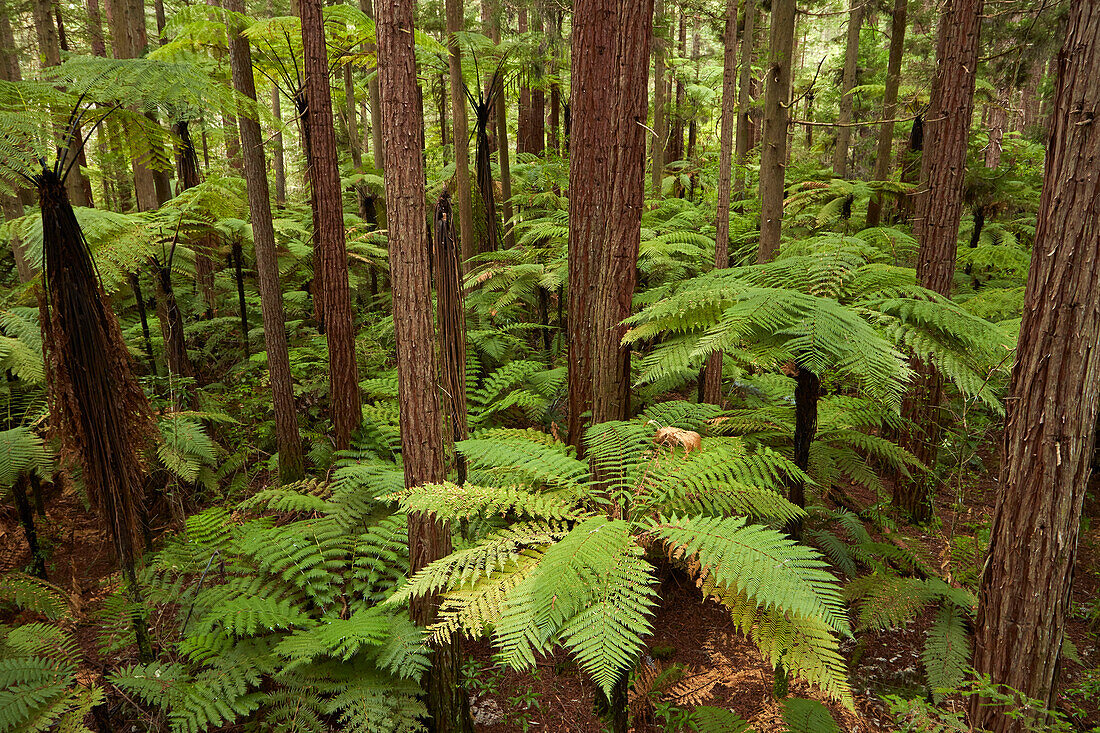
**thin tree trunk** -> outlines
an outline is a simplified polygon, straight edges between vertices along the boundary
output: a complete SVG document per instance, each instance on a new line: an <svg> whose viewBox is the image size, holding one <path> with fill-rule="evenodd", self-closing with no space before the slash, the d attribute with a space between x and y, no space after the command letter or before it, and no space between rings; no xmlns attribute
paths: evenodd
<svg viewBox="0 0 1100 733"><path fill-rule="evenodd" d="M276 126L276 131L272 138L273 146L273 162L275 181L275 203L277 210L285 207L287 199L285 156L282 127L281 102L281 92L278 87L272 85L272 108Z"/></svg>
<svg viewBox="0 0 1100 733"><path fill-rule="evenodd" d="M450 91L453 119L455 160L456 164L456 192L462 257L463 263L468 262L478 251L474 230L471 182L469 172L469 133L465 89L462 72L461 53L456 34L464 31L463 0L446 0L446 11L449 57Z"/></svg>
<svg viewBox="0 0 1100 733"><path fill-rule="evenodd" d="M48 580L45 565L45 559L39 544L34 519L34 514L26 492L29 481L27 473L21 473L11 488L11 492L15 502L20 524L22 525L27 542L32 563L32 574L44 581Z"/></svg>
<svg viewBox="0 0 1100 733"><path fill-rule="evenodd" d="M734 193L737 200L744 200L746 185L746 175L745 168L748 154L751 148L752 134L751 106L752 98L752 59L754 44L754 22L757 11L753 0L745 0L743 14L744 22L741 45L741 60L738 87L738 112L735 142L736 170L734 176Z"/></svg>
<svg viewBox="0 0 1100 733"><path fill-rule="evenodd" d="M356 120L356 103L351 64L345 64L343 71L343 80L345 99L344 116L348 131L350 151L354 169L359 170L362 165L362 151L360 147L361 143Z"/></svg>
<svg viewBox="0 0 1100 733"><path fill-rule="evenodd" d="M1011 379L1000 482L987 560L981 577L974 660L976 672L1051 707L1057 687L1084 499L1089 478L1100 392L1094 379L1100 364L1100 261L1100 193L1095 184L1095 162L1100 156L1100 130L1093 116L1100 103L1100 2L1088 0L1071 4L1066 40L1058 59L1058 80L1051 118L1051 132L1019 341ZM1007 708L972 697L969 714L974 725L995 733L1023 730L1023 721L1011 719Z"/></svg>
<svg viewBox="0 0 1100 733"><path fill-rule="evenodd" d="M507 226L513 217L509 138L507 122L506 89L502 86L498 89L494 105L494 113L498 155L501 173L502 203L502 214L506 225L505 242L508 248L516 247L514 229ZM499 44L501 39L501 27L493 12L493 0L482 0L482 19L485 32L493 42Z"/></svg>
<svg viewBox="0 0 1100 733"><path fill-rule="evenodd" d="M759 192L761 204L760 235L757 258L762 263L774 259L779 249L783 211L788 139L789 104L791 89L791 69L796 9L794 0L772 0L771 31L765 93L764 128L760 161L760 177Z"/></svg>
<svg viewBox="0 0 1100 733"><path fill-rule="evenodd" d="M257 278L260 295L264 337L273 401L279 458L280 479L284 484L300 479L303 474L303 460L290 370L282 296L270 203L262 134L258 122L243 114L239 118L244 170L252 222ZM239 93L255 102L256 98L250 46L239 27L234 27L229 37L230 56L234 86ZM225 0L227 10L244 14L244 0Z"/></svg>
<svg viewBox="0 0 1100 733"><path fill-rule="evenodd" d="M128 280L134 297L139 316L139 320L142 330L144 347L151 375L156 376L158 372L156 364L145 302L140 284L139 276L135 271L128 275Z"/></svg>
<svg viewBox="0 0 1100 733"><path fill-rule="evenodd" d="M856 78L858 66L859 38L863 15L864 0L850 0L850 8L846 40L845 63L843 73L836 143L833 161L833 175L838 178L848 178L848 158L853 108L852 90L856 85Z"/></svg>
<svg viewBox="0 0 1100 733"><path fill-rule="evenodd" d="M195 374L187 352L182 317L171 281L171 263L157 263L155 273L157 313L165 346L166 362L168 367L170 380L181 378L192 379ZM173 381L171 385L177 408L182 409L186 401L185 395L194 398L193 385L185 394ZM195 400L191 399L192 406Z"/></svg>
<svg viewBox="0 0 1100 733"><path fill-rule="evenodd" d="M892 18L888 65L884 92L883 119L887 121L880 125L874 176L874 180L881 181L887 180L890 174L890 163L892 155L895 123L893 122L898 108L897 101L900 79L906 29L908 0L895 0ZM874 227L880 225L883 202L881 196L874 196L868 205L867 226Z"/></svg>
<svg viewBox="0 0 1100 733"><path fill-rule="evenodd" d="M243 272L243 259L242 244L239 239L234 239L232 246L232 255L238 298L238 304L242 333L242 346L246 357L250 355L249 332L249 325L246 302Z"/></svg>
<svg viewBox="0 0 1100 733"><path fill-rule="evenodd" d="M727 0L725 25L723 37L724 56L720 137L718 196L716 227L715 269L729 268L729 233L731 198L733 142L736 113L737 79L737 68L736 61L738 0ZM721 386L723 363L723 354L719 351L710 356L707 363L703 387L703 401L721 405Z"/></svg>
<svg viewBox="0 0 1100 733"><path fill-rule="evenodd" d="M380 0L378 30L379 82L386 147L384 152L389 230L394 322L401 409L400 418L406 487L442 481L445 477L443 436L437 385L426 235L424 173L418 149L423 120L417 113L417 84L413 34L414 0ZM436 733L470 732L473 728L465 693L460 682L460 653L456 643L432 648L432 666L423 682L428 710ZM411 573L452 551L449 526L423 514L411 514L408 519L408 542ZM410 617L423 627L435 620L439 599L425 596L410 601Z"/></svg>
<svg viewBox="0 0 1100 733"><path fill-rule="evenodd" d="M666 97L666 60L665 41L659 31L667 29L667 18L665 12L665 0L656 0L654 26L653 53L654 79L653 126L654 130L651 146L651 196L658 201L661 197L664 168L665 145L667 134L668 103Z"/></svg>
<svg viewBox="0 0 1100 733"><path fill-rule="evenodd" d="M355 350L355 331L350 297L343 211L324 33L321 0L300 0L306 93L308 100L311 133L309 155L320 226L315 235L315 247L320 247L324 296L324 315L329 361L330 406L334 426L334 439L338 450L349 449L351 436L361 423L362 415Z"/></svg>
<svg viewBox="0 0 1100 733"><path fill-rule="evenodd" d="M674 104L669 116L670 138L666 148L665 164L682 160L684 153L684 109L686 98L686 90L682 79L678 74L673 81L675 91ZM681 4L678 21L678 53L681 58L687 57L685 9Z"/></svg>
<svg viewBox="0 0 1100 733"><path fill-rule="evenodd" d="M1008 123L1008 108L1009 103L1007 90L1001 94L989 105L988 142L984 157L984 164L986 168L994 169L999 167L1003 148L1003 139Z"/></svg>
<svg viewBox="0 0 1100 733"><path fill-rule="evenodd" d="M818 402L820 398L820 380L817 374L804 367L798 367L795 392L795 424L792 461L796 467L804 472L808 471L810 451L816 432L818 417ZM803 480L791 478L788 483L789 500L798 507L805 508L805 486ZM792 520L787 529L796 538L800 538L802 520Z"/></svg>
<svg viewBox="0 0 1100 733"><path fill-rule="evenodd" d="M926 137L922 163L922 186L925 192L919 197L914 233L920 243L916 275L922 286L946 296L950 295L954 278L958 231L963 205L967 146L973 110L983 0L951 0L941 20L937 57L938 74L933 84L930 106L924 127ZM940 401L942 397L941 378L934 366L914 359L915 376L913 389L903 402L903 415L916 430L903 437L902 444L931 469L935 467L941 431ZM897 476L895 499L898 506L907 509L915 521L925 521L931 516L930 483L927 476Z"/></svg>
<svg viewBox="0 0 1100 733"><path fill-rule="evenodd" d="M435 230L433 257L433 270L436 284L441 363L440 367L443 410L450 427L450 442L460 442L468 437L465 366L466 358L466 333L462 286L462 266L460 249L454 238L453 219L449 193L444 191L436 206L434 218ZM466 481L466 463L462 454L456 454L457 483L462 484Z"/></svg>
<svg viewBox="0 0 1100 733"><path fill-rule="evenodd" d="M379 82L377 73L371 75L368 81L368 91L372 142L371 146L374 168L378 171L382 171L383 161L383 143L381 123L381 111L379 97ZM371 19L375 19L373 0L359 0L360 9ZM376 50L375 44L367 43L364 50L369 53ZM380 222L380 226L385 227L385 222Z"/></svg>
<svg viewBox="0 0 1100 733"><path fill-rule="evenodd" d="M17 82L22 79L18 55L10 20L7 0L0 0L0 81ZM34 277L33 269L27 257L25 246L15 232L9 232L9 239L20 283L28 282ZM24 216L23 204L17 194L0 194L0 202L5 220L9 221Z"/></svg>
<svg viewBox="0 0 1100 733"><path fill-rule="evenodd" d="M201 292L206 308L205 318L212 318L216 306L216 298L214 288L215 269L210 254L215 248L214 234L205 235L194 247L195 255L196 280ZM177 154L177 177L181 191L197 186L200 182L197 154L190 133L189 122L179 120L173 128L180 139L180 144Z"/></svg>
<svg viewBox="0 0 1100 733"><path fill-rule="evenodd" d="M533 69L526 63L520 75L518 102L518 123L516 141L517 154L532 152L530 148L532 135L532 117L531 90L529 84L529 78L533 73ZM528 31L528 19L526 6L522 4L518 8L518 34L523 37Z"/></svg>

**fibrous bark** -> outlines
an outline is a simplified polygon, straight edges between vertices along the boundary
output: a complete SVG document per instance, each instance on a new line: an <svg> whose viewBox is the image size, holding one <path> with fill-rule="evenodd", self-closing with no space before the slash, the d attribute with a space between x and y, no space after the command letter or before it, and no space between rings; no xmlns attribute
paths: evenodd
<svg viewBox="0 0 1100 733"><path fill-rule="evenodd" d="M771 261L778 253L781 231L785 185L785 170L787 163L789 109L796 5L794 0L772 0L771 30L764 105L764 128L760 161L760 175L759 192L761 204L760 236L757 259L761 263Z"/></svg>
<svg viewBox="0 0 1100 733"><path fill-rule="evenodd" d="M1100 193L1095 184L1095 163L1100 154L1100 3L1088 0L1071 4L1066 41L1058 57L1058 80L1051 118L1051 132L1017 352L1010 385L1001 473L988 554L980 585L974 664L976 671L1049 706L1053 703L1066 626L1082 508L1089 476L1100 393L1096 378L1100 365L1100 265ZM986 700L972 698L970 720L977 727L997 733L1023 730L1023 721L1009 717L1004 706L985 706Z"/></svg>

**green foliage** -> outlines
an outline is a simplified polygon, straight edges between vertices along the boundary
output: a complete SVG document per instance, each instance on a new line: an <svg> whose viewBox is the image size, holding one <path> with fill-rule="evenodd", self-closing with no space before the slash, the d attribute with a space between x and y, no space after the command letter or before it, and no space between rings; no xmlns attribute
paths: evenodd
<svg viewBox="0 0 1100 733"><path fill-rule="evenodd" d="M741 628L768 654L808 660L794 669L838 699L851 700L835 637L849 632L839 590L818 554L773 529L749 524L733 507L744 507L744 513L765 520L785 520L802 514L776 493L784 471L794 467L771 451L749 451L737 438L702 438L701 449L686 456L654 441L657 417L700 426L712 409L663 404L638 420L595 425L585 435L593 472L549 436L531 431L490 430L458 445L469 461L471 484L418 487L398 495L405 510L433 512L438 519L464 520L480 530L472 544L422 569L389 602L442 592L441 620L429 630L436 639L450 639L457 631L476 636L490 629L506 664L529 670L538 655L559 644L570 649L582 667L606 691L634 666L651 623L655 571L643 551L655 542L666 544L670 553L688 563L690 572L732 594L744 592L736 613L748 621ZM629 507L630 520L604 516L608 502ZM701 503L696 494L722 495Z"/></svg>
<svg viewBox="0 0 1100 733"><path fill-rule="evenodd" d="M840 733L840 729L826 707L817 701L799 698L787 698L782 701L783 713L783 719L790 733Z"/></svg>

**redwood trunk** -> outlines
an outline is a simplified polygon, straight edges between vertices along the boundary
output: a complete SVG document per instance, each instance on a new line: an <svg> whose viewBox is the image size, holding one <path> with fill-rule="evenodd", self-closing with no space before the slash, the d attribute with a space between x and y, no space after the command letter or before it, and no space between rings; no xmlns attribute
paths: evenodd
<svg viewBox="0 0 1100 733"><path fill-rule="evenodd" d="M738 115L735 141L736 169L734 177L734 190L738 200L743 200L746 186L746 176L745 167L749 151L752 145L752 129L753 123L751 117L752 85L752 59L754 44L754 22L757 11L753 0L745 0L743 17L744 23L741 46L741 59L738 95Z"/></svg>
<svg viewBox="0 0 1100 733"><path fill-rule="evenodd" d="M796 3L792 0L772 0L771 30L764 105L764 127L760 160L760 174L759 191L761 203L760 235L757 258L762 263L774 259L779 250L783 209L788 140L787 129L790 115L788 107L790 96Z"/></svg>
<svg viewBox="0 0 1100 733"><path fill-rule="evenodd" d="M610 182L612 194L605 247L593 315L595 327L593 353L593 422L630 419L630 350L620 344L626 329L621 322L630 315L637 274L641 219L645 195L646 121L648 114L648 68L654 0L620 0L616 24L606 31L618 34L616 93L613 133L615 164ZM601 222L594 221L589 226L596 230Z"/></svg>
<svg viewBox="0 0 1100 733"><path fill-rule="evenodd" d="M863 0L851 0L846 42L845 63L843 73L837 132L837 138L833 161L833 175L838 178L846 178L848 173L847 167L853 110L852 90L856 84L860 30L863 14Z"/></svg>
<svg viewBox="0 0 1100 733"><path fill-rule="evenodd" d="M615 90L618 80L616 37L617 6L615 0L576 0L574 12L570 113L572 121L569 137L570 154L568 259L569 303L568 321L569 337L568 390L569 397L568 438L580 457L584 452L583 435L585 423L584 414L592 408L594 306L599 279L600 263L611 213L610 173L616 162L613 136L615 128Z"/></svg>
<svg viewBox="0 0 1100 733"><path fill-rule="evenodd" d="M922 193L918 196L914 233L920 243L917 268L918 281L924 287L946 296L950 296L954 276L959 222L962 214L967 145L974 105L974 95L983 0L952 0L941 18L937 55L938 74L933 84L930 105L924 125L925 143L922 164ZM903 415L917 430L903 438L902 444L934 471L941 431L940 403L942 394L939 375L933 366L915 362L916 373L912 392L903 403ZM907 477L899 474L895 494L896 506L911 508L913 520L924 521L931 516L929 478L918 475Z"/></svg>
<svg viewBox="0 0 1100 733"><path fill-rule="evenodd" d="M244 114L238 117L242 146L242 157L252 223L257 277L260 295L264 336L273 402L279 458L280 479L284 484L300 479L303 473L303 459L290 371L281 286L279 276L262 134L258 122ZM237 27L229 38L230 56L234 86L239 93L255 102L256 96L250 46ZM244 14L243 0L226 0L225 9Z"/></svg>
<svg viewBox="0 0 1100 733"><path fill-rule="evenodd" d="M738 0L727 0L726 21L723 38L724 60L720 138L718 197L716 227L715 268L720 269L729 267L729 232L731 199L733 142L736 113L737 79L736 51L737 43L737 22ZM723 360L723 352L715 352L708 360L704 377L703 400L713 404L721 404L721 387Z"/></svg>
<svg viewBox="0 0 1100 733"><path fill-rule="evenodd" d="M425 218L425 190L420 138L423 122L417 103L417 84L413 34L414 0L380 0L377 28L382 125L387 142L384 152L386 200L389 224L390 258L405 481L409 487L445 479L442 425L436 376ZM456 644L432 649L432 667L424 683L428 709L436 732L473 731L465 695L459 683L460 657ZM420 513L408 517L410 573L451 552L449 526ZM425 626L436 617L438 598L428 597L411 600L409 612L414 622Z"/></svg>
<svg viewBox="0 0 1100 733"><path fill-rule="evenodd" d="M300 0L305 78L305 90L308 101L311 133L308 151L317 206L319 230L315 232L315 245L321 252L324 315L329 363L330 406L334 428L335 445L339 451L351 446L351 436L361 423L362 415L355 350L355 331L350 296L342 198L339 174L321 0Z"/></svg>
<svg viewBox="0 0 1100 733"><path fill-rule="evenodd" d="M456 195L458 202L459 229L461 236L461 249L463 262L469 261L477 252L477 245L474 234L471 184L469 172L469 134L465 90L462 74L461 53L455 34L464 30L463 4L461 0L446 0L446 14L448 37L450 90L451 104L453 111L454 146L456 166Z"/></svg>
<svg viewBox="0 0 1100 733"><path fill-rule="evenodd" d="M651 194L654 199L660 199L663 180L665 148L667 133L668 105L666 96L665 39L655 32L652 44L653 50L654 81L653 124L654 132L651 148ZM667 30L667 18L665 12L665 0L656 0L654 23L655 31L663 28Z"/></svg>
<svg viewBox="0 0 1100 733"><path fill-rule="evenodd" d="M895 0L892 18L888 65L884 93L883 115L884 123L880 125L875 165L874 180L883 181L889 177L895 125L893 121L898 109L897 101L904 47L906 29L908 0ZM874 196L868 205L867 226L874 227L880 224L883 201L880 196Z"/></svg>
<svg viewBox="0 0 1100 733"><path fill-rule="evenodd" d="M1051 132L1015 367L1012 374L998 499L991 530L991 543L980 586L974 663L976 671L1050 706L1054 698L1068 611L1081 515L1089 475L1099 396L1096 377L1100 364L1100 264L1100 193L1095 184L1095 162L1100 156L1100 130L1094 117L1100 103L1100 3L1093 0L1072 3L1065 44L1058 58L1058 81L1051 119ZM994 733L1022 730L1022 721L1010 719L1002 707L983 707L983 699L971 701L971 722Z"/></svg>

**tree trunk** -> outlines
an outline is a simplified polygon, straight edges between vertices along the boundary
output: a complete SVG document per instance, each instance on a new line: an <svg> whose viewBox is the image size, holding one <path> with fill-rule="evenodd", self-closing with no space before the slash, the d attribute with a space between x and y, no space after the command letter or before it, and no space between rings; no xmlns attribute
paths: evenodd
<svg viewBox="0 0 1100 733"><path fill-rule="evenodd" d="M462 285L462 268L461 253L454 236L452 211L449 193L444 191L437 204L434 217L435 228L433 265L436 287L441 361L440 365L443 411L450 425L450 440L455 443L468 438L465 365L466 359L466 335ZM466 478L466 465L462 454L456 454L457 483L462 484Z"/></svg>
<svg viewBox="0 0 1100 733"><path fill-rule="evenodd" d="M546 96L543 88L545 69L542 61L541 54L545 53L546 45L542 8L538 7L533 15L532 28L539 39L540 56L533 68L537 85L531 88L531 115L530 138L527 145L528 151L541 157L546 153L546 129L545 116Z"/></svg>
<svg viewBox="0 0 1100 733"><path fill-rule="evenodd" d="M241 114L239 120L244 170L252 222L257 278L260 296L264 336L273 402L279 458L280 481L287 483L300 479L303 474L303 459L292 386L285 326L285 320L270 202L262 135L258 121ZM234 86L239 93L255 102L256 95L249 42L241 33L241 27L234 27L229 37L230 56ZM225 9L244 14L244 0L226 0Z"/></svg>
<svg viewBox="0 0 1100 733"><path fill-rule="evenodd" d="M315 247L320 247L324 296L324 316L329 360L330 407L334 426L335 444L338 450L347 450L351 444L351 435L360 425L362 416L355 351L355 331L350 297L343 211L322 13L321 0L300 0L306 94L308 99L311 135L309 154L320 228L315 234Z"/></svg>
<svg viewBox="0 0 1100 733"><path fill-rule="evenodd" d="M863 13L863 0L851 0L846 42L845 61L843 73L836 143L833 161L833 175L837 178L848 178L847 166L853 113L853 100L851 91L856 85L856 78L858 66L859 39Z"/></svg>
<svg viewBox="0 0 1100 733"><path fill-rule="evenodd" d="M667 30L667 18L665 12L665 0L656 0L654 23L653 54L654 77L653 108L653 124L654 132L651 145L651 196L660 201L663 181L665 148L667 134L668 104L665 93L666 64L665 40L660 30Z"/></svg>
<svg viewBox="0 0 1100 733"><path fill-rule="evenodd" d="M166 263L157 263L155 273L157 313L165 346L166 361L169 372L170 384L177 409L182 409L190 397L190 405L195 406L194 393L192 384L185 393L171 380L181 378L192 379L195 374L187 352L182 317L171 281L171 260Z"/></svg>
<svg viewBox="0 0 1100 733"><path fill-rule="evenodd" d="M48 580L45 565L45 558L39 546L32 508L27 493L27 489L29 482L28 474L20 473L11 489L20 522L23 528L28 545L32 568L32 574L44 581Z"/></svg>
<svg viewBox="0 0 1100 733"><path fill-rule="evenodd" d="M272 138L273 146L273 163L275 179L275 203L277 210L285 207L287 198L285 156L282 127L281 102L281 92L278 87L272 85L272 109L276 127L276 131Z"/></svg>
<svg viewBox="0 0 1100 733"><path fill-rule="evenodd" d="M788 139L787 133L791 87L791 68L796 8L794 0L772 0L771 28L764 108L764 127L760 159L759 190L761 205L760 235L757 258L760 263L771 261L778 253L782 223Z"/></svg>
<svg viewBox="0 0 1100 733"><path fill-rule="evenodd" d="M400 400L400 423L406 486L442 481L445 477L443 438L435 366L434 343L425 220L424 171L418 143L424 120L417 114L417 84L413 34L414 0L380 0L377 29L382 123L387 141L384 153L386 198L388 212L394 321ZM440 733L473 731L466 695L460 684L460 654L456 644L432 648L432 667L423 683L433 730ZM451 552L449 526L420 513L408 517L410 573ZM410 602L411 619L425 627L436 618L438 597L423 597Z"/></svg>
<svg viewBox="0 0 1100 733"><path fill-rule="evenodd" d="M242 244L239 239L235 239L232 245L232 255L238 298L239 317L241 324L242 334L241 338L243 351L246 357L250 355L249 332L249 325L246 302L243 273L243 259Z"/></svg>
<svg viewBox="0 0 1100 733"><path fill-rule="evenodd" d="M951 293L955 269L958 229L962 211L966 168L966 156L973 106L983 0L951 0L940 22L937 56L938 74L933 84L929 110L924 126L925 142L922 164L922 180L925 191L918 199L914 233L920 244L916 276L922 286L946 296ZM935 468L941 432L940 400L942 391L935 367L917 362L913 393L903 401L903 415L918 431L902 437L902 444L931 470ZM931 516L929 477L898 475L895 496L897 506L916 508L913 520L922 521Z"/></svg>
<svg viewBox="0 0 1100 733"><path fill-rule="evenodd" d="M738 0L727 0L725 25L723 37L724 55L720 140L718 196L716 227L715 269L729 268L729 232L731 199L733 142L736 113L737 79L737 69L736 60ZM721 386L723 362L723 352L716 352L708 358L703 387L703 401L721 405Z"/></svg>
<svg viewBox="0 0 1100 733"><path fill-rule="evenodd" d="M345 100L344 115L349 137L349 146L354 169L358 171L362 165L362 151L360 147L361 141L356 120L356 103L351 64L345 64L343 70L343 80Z"/></svg>
<svg viewBox="0 0 1100 733"><path fill-rule="evenodd" d="M446 0L446 13L448 37L451 104L453 111L454 146L456 165L456 191L462 258L465 264L478 252L474 231L471 183L469 173L469 135L465 88L462 74L461 53L456 34L464 30L463 0Z"/></svg>
<svg viewBox="0 0 1100 733"><path fill-rule="evenodd" d="M196 279L206 307L206 318L212 318L216 307L216 298L214 288L215 269L210 254L215 247L214 235L208 234L194 245L195 257ZM177 152L177 177L181 191L197 186L200 182L197 154L189 130L189 122L179 120L173 128L180 140L180 145Z"/></svg>
<svg viewBox="0 0 1100 733"><path fill-rule="evenodd" d="M502 201L502 211L505 224L505 241L508 249L516 246L514 229L507 226L513 216L509 139L507 122L506 89L503 85L498 89L494 105L494 122L497 139L497 146L501 175ZM482 0L482 19L484 31L494 43L499 44L501 39L501 27L499 21L494 16L492 0Z"/></svg>
<svg viewBox="0 0 1100 733"><path fill-rule="evenodd" d="M895 125L893 121L898 109L897 101L904 47L906 29L908 0L895 0L892 18L888 65L884 92L883 115L884 123L880 125L875 165L874 180L883 181L889 177ZM868 205L867 220L867 227L875 227L880 224L883 201L880 196L874 196Z"/></svg>
<svg viewBox="0 0 1100 733"><path fill-rule="evenodd" d="M666 148L665 163L680 161L684 154L684 109L686 98L686 90L681 77L677 75L673 82L675 91L674 104L669 116L670 137ZM687 57L686 30L686 20L683 6L681 6L678 21L678 53L681 58Z"/></svg>
<svg viewBox="0 0 1100 733"><path fill-rule="evenodd" d="M988 137L988 143L985 150L984 161L985 168L993 169L999 167L1003 148L1003 138L1008 122L1008 105L1010 104L1006 90L995 99L989 106Z"/></svg>
<svg viewBox="0 0 1100 733"><path fill-rule="evenodd" d="M1100 366L1100 263L1100 195L1095 184L1095 162L1100 156L1100 128L1093 117L1100 101L1100 3L1090 0L1071 4L1066 41L1058 58L1058 81L1051 118L1051 132L1016 361L1012 373L1001 474L989 550L980 585L974 662L976 671L1049 706L1053 704L1066 625L1082 509L1089 475L1100 395L1095 376ZM1010 719L1002 706L984 707L985 700L971 698L971 722L994 733L1023 730L1022 721Z"/></svg>
<svg viewBox="0 0 1100 733"><path fill-rule="evenodd" d="M754 22L757 11L753 0L745 0L743 13L744 23L741 45L741 60L738 87L738 115L735 142L736 168L734 179L734 191L738 200L743 200L746 187L746 174L745 167L752 140L751 104L752 100L752 59L754 44Z"/></svg>
<svg viewBox="0 0 1100 733"><path fill-rule="evenodd" d="M86 7L88 19L88 36L91 49L93 55L102 57L106 57L106 48L104 40L99 2L98 0L86 0Z"/></svg>
<svg viewBox="0 0 1100 733"><path fill-rule="evenodd" d="M518 99L516 149L518 153L532 152L529 147L531 143L533 122L532 117L531 92L529 84L533 71L529 64L525 64L520 74L520 79ZM518 8L518 34L523 37L528 31L527 7L521 4Z"/></svg>
<svg viewBox="0 0 1100 733"><path fill-rule="evenodd" d="M593 396L593 338L596 296L600 273L600 265L611 215L610 174L616 163L613 135L616 127L615 92L618 80L616 35L617 9L616 0L575 0L570 107L572 122L570 134L568 265L569 297L568 323L569 333L568 394L569 398L568 439L580 457L584 455L584 414L591 409Z"/></svg>
<svg viewBox="0 0 1100 733"><path fill-rule="evenodd" d="M804 367L797 367L795 394L795 428L793 438L793 448L792 463L804 472L808 470L811 445L815 439L818 417L818 402L820 398L820 380L817 374ZM797 506L805 508L805 486L803 480L791 478L788 485L788 499ZM797 539L801 533L801 520L793 520L788 529Z"/></svg>
<svg viewBox="0 0 1100 733"><path fill-rule="evenodd" d="M617 69L613 115L614 167L610 181L611 205L606 223L607 236L593 311L593 423L630 419L630 350L620 344L626 329L621 322L630 316L636 282L641 220L645 197L646 121L648 114L648 70L652 32L653 0L619 0L617 21L604 32L618 34ZM591 221L591 230L599 230L600 221Z"/></svg>

